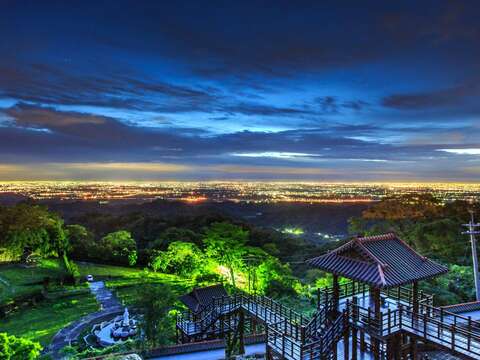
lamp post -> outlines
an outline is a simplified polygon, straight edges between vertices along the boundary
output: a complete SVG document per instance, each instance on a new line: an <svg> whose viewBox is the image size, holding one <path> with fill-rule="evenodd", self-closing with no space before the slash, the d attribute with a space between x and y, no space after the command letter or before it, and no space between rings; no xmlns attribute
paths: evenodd
<svg viewBox="0 0 480 360"><path fill-rule="evenodd" d="M469 229L461 233L470 235L473 263L473 270L474 278L476 293L476 300L480 302L480 288L478 268L478 259L476 245L476 240L475 235L480 233L480 231L477 231L476 228L480 227L480 223L475 223L474 220L473 210L470 210L470 214L471 216L469 224L462 224Z"/></svg>

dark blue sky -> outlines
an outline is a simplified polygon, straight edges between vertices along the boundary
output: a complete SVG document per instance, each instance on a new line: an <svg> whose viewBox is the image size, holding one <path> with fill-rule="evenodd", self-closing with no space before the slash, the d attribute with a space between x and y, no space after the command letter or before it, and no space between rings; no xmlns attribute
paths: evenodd
<svg viewBox="0 0 480 360"><path fill-rule="evenodd" d="M0 179L286 179L330 181L383 180L478 180L480 173L480 4L476 1L235 1L40 1L0 0Z"/></svg>

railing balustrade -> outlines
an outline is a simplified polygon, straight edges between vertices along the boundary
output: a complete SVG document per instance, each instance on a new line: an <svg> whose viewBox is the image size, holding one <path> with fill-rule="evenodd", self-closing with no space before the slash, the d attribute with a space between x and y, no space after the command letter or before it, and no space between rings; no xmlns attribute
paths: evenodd
<svg viewBox="0 0 480 360"><path fill-rule="evenodd" d="M177 324L182 330L190 334L214 330L217 322L222 326L232 326L232 320L219 321L222 317L241 308L265 323L267 335L266 341L270 347L290 359L315 360L328 353L341 336L347 324L361 329L372 335L384 337L399 331L409 332L457 352L478 357L480 353L480 322L433 306L431 296L423 294L417 311L413 308L412 289L400 288L382 291L385 296L399 300L397 309L390 308L377 314L369 307L360 306L354 297L353 303L347 298L345 310L334 321L330 320L328 315L333 308L333 302L328 287L324 293L325 301L310 320L272 299L263 296L240 294L216 298L198 313L183 312L178 315ZM349 297L366 292L366 287L353 282L340 286L340 296Z"/></svg>

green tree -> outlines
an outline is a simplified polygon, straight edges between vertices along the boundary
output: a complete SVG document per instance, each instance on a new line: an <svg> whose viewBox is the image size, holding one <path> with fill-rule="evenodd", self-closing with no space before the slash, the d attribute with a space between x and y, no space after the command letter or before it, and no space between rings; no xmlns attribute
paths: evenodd
<svg viewBox="0 0 480 360"><path fill-rule="evenodd" d="M135 265L137 259L136 242L132 237L130 232L123 230L110 233L101 239L100 245L105 256L115 261L123 263L127 263L132 266Z"/></svg>
<svg viewBox="0 0 480 360"><path fill-rule="evenodd" d="M72 257L78 259L84 259L95 255L96 245L94 241L93 234L87 230L84 226L75 224L71 225L67 225L65 228L66 234L68 238L69 244L68 254Z"/></svg>
<svg viewBox="0 0 480 360"><path fill-rule="evenodd" d="M402 220L418 220L438 217L442 212L442 207L440 201L431 194L420 194L414 193L388 198L385 199L364 211L362 215L363 219L372 219L391 220L395 221Z"/></svg>
<svg viewBox="0 0 480 360"><path fill-rule="evenodd" d="M197 245L201 244L200 236L196 233L188 229L181 228L177 227L170 227L164 231L151 243L150 248L158 250L165 250L171 243L176 242L186 242L193 243Z"/></svg>
<svg viewBox="0 0 480 360"><path fill-rule="evenodd" d="M58 215L50 212L43 206L22 204L11 207L4 207L0 208L0 248L17 256L21 256L25 261L31 253L36 253L42 256L60 256L68 247L68 240L64 230L63 221Z"/></svg>
<svg viewBox="0 0 480 360"><path fill-rule="evenodd" d="M206 231L204 239L206 254L220 264L228 268L230 274L232 285L236 288L235 274L235 270L243 266L242 256L246 253L245 245L248 239L249 234L248 231L244 230L239 226L226 222L218 222L212 224Z"/></svg>
<svg viewBox="0 0 480 360"><path fill-rule="evenodd" d="M180 242L173 242L168 247L168 251L155 252L150 264L153 270L156 271L160 270L165 272L172 273L182 276L193 277L197 274L202 273L205 266L205 259L200 249L194 243Z"/></svg>
<svg viewBox="0 0 480 360"><path fill-rule="evenodd" d="M169 343L169 334L172 334L175 320L171 311L176 299L170 287L165 284L157 284L145 283L140 287L136 304L141 310L143 315L140 325L146 338L146 344L152 348Z"/></svg>
<svg viewBox="0 0 480 360"><path fill-rule="evenodd" d="M33 360L38 358L42 349L39 343L23 338L10 335L6 333L0 333L0 360Z"/></svg>

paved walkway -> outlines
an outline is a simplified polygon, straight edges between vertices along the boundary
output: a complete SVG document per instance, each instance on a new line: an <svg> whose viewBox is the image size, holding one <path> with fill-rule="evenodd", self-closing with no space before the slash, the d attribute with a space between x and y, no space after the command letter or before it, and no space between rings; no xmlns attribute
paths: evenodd
<svg viewBox="0 0 480 360"><path fill-rule="evenodd" d="M100 305L101 310L97 312L89 314L65 327L58 332L54 337L48 349L54 359L61 359L59 352L63 347L70 345L71 342L77 340L79 336L86 327L90 327L97 323L110 319L115 316L123 313L123 308L120 302L106 286L103 281L99 281L95 282L89 283L90 290L96 298Z"/></svg>
<svg viewBox="0 0 480 360"><path fill-rule="evenodd" d="M102 309L107 310L111 308L121 306L121 304L111 291L106 287L103 281L97 281L89 283L90 290L95 296L97 300L100 304Z"/></svg>

